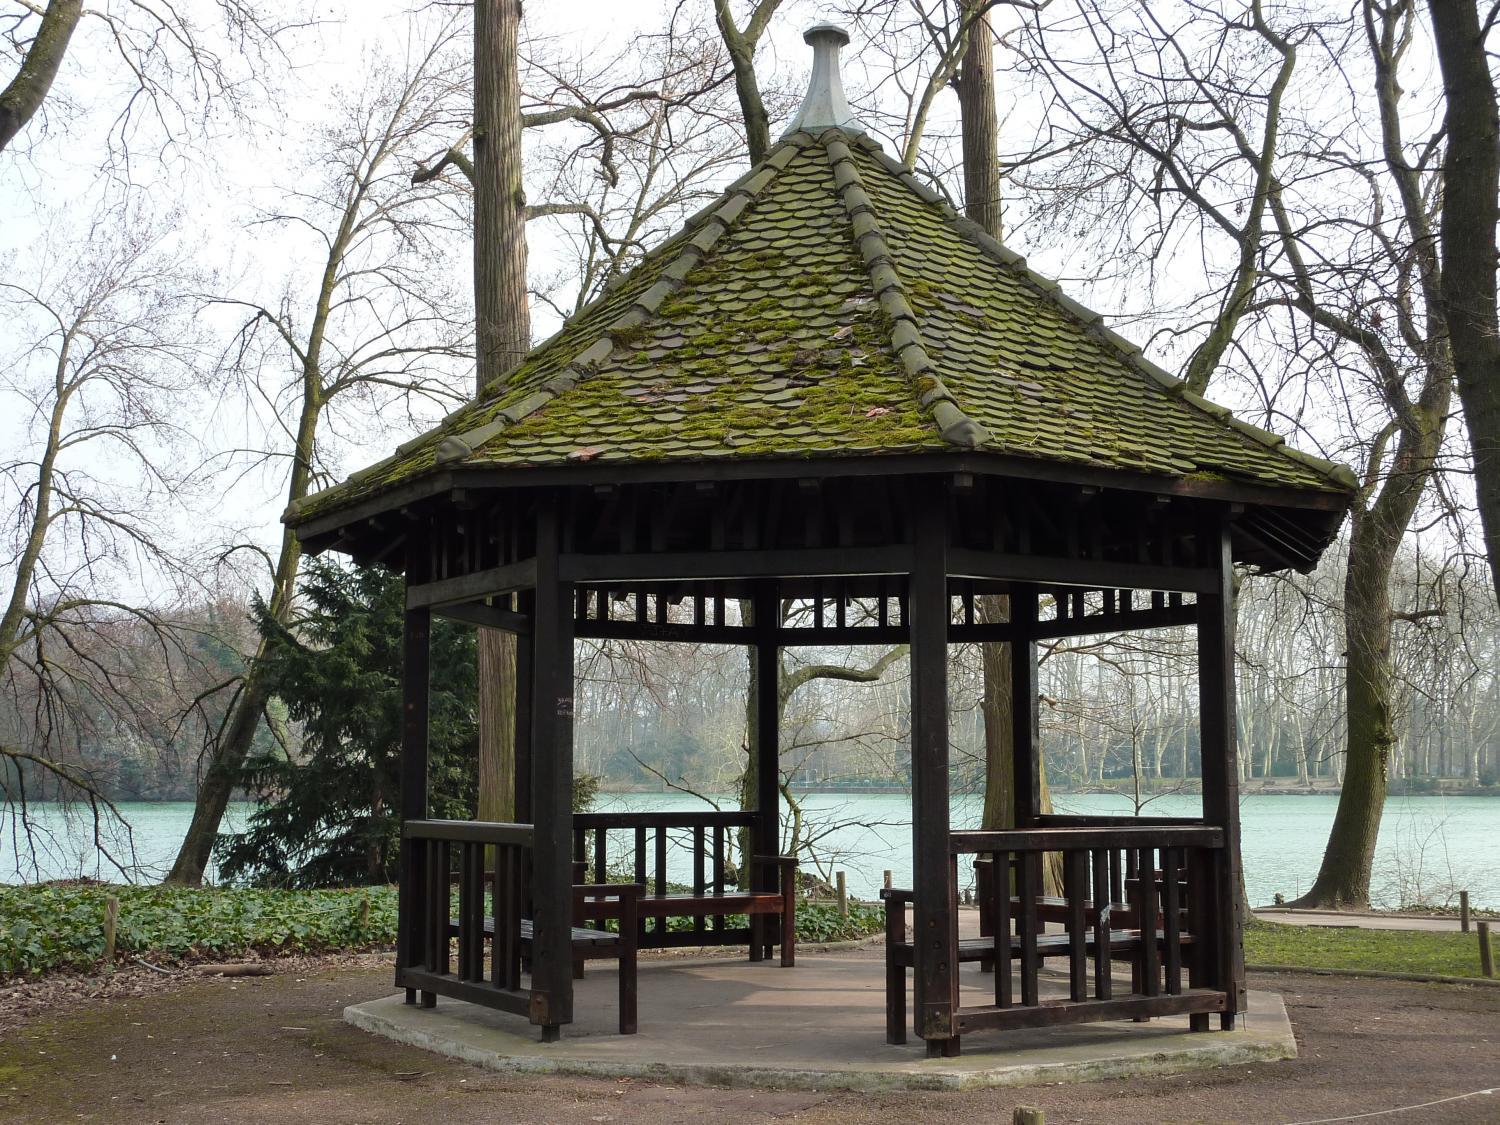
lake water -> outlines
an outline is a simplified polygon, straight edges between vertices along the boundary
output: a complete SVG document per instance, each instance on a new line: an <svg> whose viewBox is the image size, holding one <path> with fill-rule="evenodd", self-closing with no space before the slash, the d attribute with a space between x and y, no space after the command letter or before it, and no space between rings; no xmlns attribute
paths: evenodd
<svg viewBox="0 0 1500 1125"><path fill-rule="evenodd" d="M1404 901L1444 902L1466 887L1475 905L1500 906L1500 796L1461 797L1415 796L1392 798L1387 803L1377 850L1372 896L1379 905L1394 906ZM828 867L846 870L851 894L872 898L888 868L898 885L910 884L910 799L901 793L857 794L815 793L801 796L805 818L813 834L832 828L822 845ZM1290 899L1308 888L1318 869L1337 802L1336 794L1317 795L1253 795L1242 800L1242 848L1248 893L1253 904L1269 903L1278 892ZM124 861L133 843L137 880L157 879L171 862L192 813L190 802L121 804L132 832L108 831L102 841L107 849ZM35 806L32 812L39 826L36 857L42 878L87 876L117 880L122 878L95 846L92 826L86 816L67 816L56 806ZM601 794L598 810L701 808L703 803L686 794ZM1059 794L1054 797L1058 812L1129 814L1129 799L1111 794ZM1201 809L1197 795L1163 795L1143 810L1150 816L1194 816ZM0 881L17 881L17 826L6 820L0 843ZM954 799L953 823L956 828L978 825L980 803L977 798ZM227 830L239 826L253 806L231 805ZM689 879L685 862L673 862L672 878ZM27 879L32 877L24 845L20 856Z"/></svg>

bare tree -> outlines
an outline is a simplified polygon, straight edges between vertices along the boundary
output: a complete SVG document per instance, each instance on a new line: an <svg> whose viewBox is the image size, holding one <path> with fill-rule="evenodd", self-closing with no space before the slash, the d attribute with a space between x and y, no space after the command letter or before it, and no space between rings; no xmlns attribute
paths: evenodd
<svg viewBox="0 0 1500 1125"><path fill-rule="evenodd" d="M8 11L0 15L0 31L22 61L0 95L0 151L5 150L31 121L60 99L54 88L63 60L84 51L121 74L125 91L118 106L87 105L92 109L115 114L109 136L110 158L122 157L135 130L148 120L158 129L161 143L170 144L182 136L186 122L205 118L218 106L236 114L246 111L246 94L267 89L267 75L280 57L281 45L287 34L307 24L300 17L283 17L278 6L244 0L216 0L209 8L218 19L218 28L207 27L194 6L149 3L145 0L107 0L86 9L79 0L9 0Z"/></svg>
<svg viewBox="0 0 1500 1125"><path fill-rule="evenodd" d="M163 667L176 670L185 661L184 638L172 618L174 595L187 586L193 568L171 548L170 507L184 498L187 478L180 465L194 463L190 424L195 375L203 359L188 297L197 280L187 271L177 233L140 212L102 214L81 232L59 217L37 245L35 260L9 264L0 283L0 305L12 345L0 366L0 393L7 405L8 452L0 464L0 483L10 516L0 574L0 685L17 723L0 745L0 778L13 832L31 839L26 786L52 779L51 792L88 802L96 841L107 858L124 870L129 858L115 853L102 833L104 816L114 811L101 795L83 753L89 742L108 738L140 714L138 671L95 637L131 620L165 655Z"/></svg>
<svg viewBox="0 0 1500 1125"><path fill-rule="evenodd" d="M0 96L0 150L4 149L39 110L51 89L83 10L81 0L50 0L27 44L16 32L24 17L12 15L11 39L23 52L21 67Z"/></svg>
<svg viewBox="0 0 1500 1125"><path fill-rule="evenodd" d="M723 83L723 74L705 59L701 37L683 37L674 14L663 34L644 37L647 44L661 44L658 68L642 73L632 50L633 80L620 81L626 58L587 63L572 52L549 58L533 43L523 52L519 0L481 0L474 8L474 107L472 123L454 142L414 172L413 183L428 183L453 168L474 198L474 271L477 351L476 394L482 394L522 362L531 344L525 233L527 220L575 215L586 222L584 270L577 283L576 309L600 281L618 272L642 248L649 222L661 214L676 214L692 191L691 182L719 165L720 159L710 156L664 186L657 182L657 173L680 163L668 128ZM480 630L480 816L491 819L513 818L516 637L494 630ZM611 233L605 201L576 190L532 204L526 200L521 143L522 130L570 126L582 132L584 140L553 154L552 189L581 164L590 165L608 194L621 194L621 154L639 149L644 135L648 153L623 231ZM522 91L522 62L529 64L527 92ZM464 150L472 142L472 159Z"/></svg>
<svg viewBox="0 0 1500 1125"><path fill-rule="evenodd" d="M1353 905L1365 900L1392 738L1389 581L1396 550L1436 472L1452 379L1433 234L1440 195L1436 132L1410 143L1403 134L1415 124L1400 104L1400 73L1413 38L1413 4L1363 4L1355 17L1257 1L1242 10L1203 5L1172 17L1081 0L1048 24L1036 19L1018 49L1026 69L1042 77L1051 99L1040 144L1021 161L1051 170L1036 177L1041 217L1075 226L1086 219L1104 246L1144 265L1165 260L1185 238L1201 239L1204 281L1189 312L1198 342L1188 361L1189 389L1234 381L1270 415L1297 424L1323 404L1363 461L1344 595L1349 768L1322 878L1309 901ZM1332 83L1365 112L1329 118L1327 92ZM1373 149L1361 127L1366 119L1379 123Z"/></svg>
<svg viewBox="0 0 1500 1125"><path fill-rule="evenodd" d="M721 38L730 57L740 106L745 139L751 165L757 164L768 154L771 145L769 118L754 61L758 47L783 0L756 0L742 29L736 21L730 0L713 0L715 17Z"/></svg>
<svg viewBox="0 0 1500 1125"><path fill-rule="evenodd" d="M307 235L317 270L299 295L292 287L275 302L247 295L218 298L220 305L249 312L226 361L245 381L248 405L262 407L268 427L267 444L250 452L254 462L283 472L287 504L296 504L333 475L340 428L352 425L365 432L376 417L430 418L439 404L451 407L463 397L455 388L457 363L467 356L462 301L445 281L441 254L465 218L441 185L413 186L408 169L454 119L467 80L451 23L405 61L373 74L365 87L339 108L338 119L317 138L303 183L286 191L289 206L261 218L261 224ZM193 818L167 880L190 885L202 881L222 818L270 696L256 649L208 753ZM265 603L274 620L289 620L301 555L295 535L284 529L275 558L267 557Z"/></svg>
<svg viewBox="0 0 1500 1125"><path fill-rule="evenodd" d="M1443 175L1444 192L1440 227L1444 315L1451 340L1456 380L1469 436L1481 519L1494 589L1500 599L1500 314L1497 310L1497 269L1500 265L1496 236L1500 218L1500 109L1488 41L1498 13L1492 4L1480 22L1480 4L1428 2L1432 31L1443 80L1445 149Z"/></svg>

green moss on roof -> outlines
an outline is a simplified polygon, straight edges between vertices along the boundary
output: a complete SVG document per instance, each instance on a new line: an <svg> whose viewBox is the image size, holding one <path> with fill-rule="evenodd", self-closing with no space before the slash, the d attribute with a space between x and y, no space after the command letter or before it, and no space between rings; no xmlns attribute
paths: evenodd
<svg viewBox="0 0 1500 1125"><path fill-rule="evenodd" d="M532 353L493 390L380 464L304 501L287 518L300 522L441 468L554 466L579 461L632 462L728 458L860 456L942 449L958 434L990 451L1054 461L1197 479L1233 478L1293 489L1348 490L1348 471L1272 444L1275 438L1222 416L1222 410L1186 394L1027 270L1021 261L971 228L866 140L832 130L818 138L797 134L778 145L767 160Z"/></svg>

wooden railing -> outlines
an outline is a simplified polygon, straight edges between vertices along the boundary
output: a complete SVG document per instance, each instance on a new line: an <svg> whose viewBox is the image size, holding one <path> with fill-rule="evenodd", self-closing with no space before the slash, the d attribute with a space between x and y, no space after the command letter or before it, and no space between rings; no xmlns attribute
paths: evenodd
<svg viewBox="0 0 1500 1125"><path fill-rule="evenodd" d="M602 881L611 861L611 833L616 847L625 846L629 851L635 881L646 884L648 893L658 895L667 894L669 834L676 834L678 844L691 849L693 893L725 893L727 882L730 832L753 826L757 815L753 812L670 810L664 811L585 813L573 815L574 860L587 863L595 881Z"/></svg>
<svg viewBox="0 0 1500 1125"><path fill-rule="evenodd" d="M575 877L579 882L586 873L592 882L605 882L617 857L627 858L626 868L635 882L644 884L648 896L661 897L668 895L668 854L674 844L691 852L690 885L694 896L723 895L735 886L729 865L733 831L754 825L754 812L671 810L666 811L585 813L573 816ZM726 918L717 915L693 918L694 933L700 937L723 936ZM651 937L665 939L669 919L658 915L652 923Z"/></svg>
<svg viewBox="0 0 1500 1125"><path fill-rule="evenodd" d="M442 995L524 1015L529 1014L530 990L521 988L522 927L533 835L531 824L426 820L405 822L403 827L400 916L396 976L396 986L421 993L423 1005L430 1007ZM455 872L458 891L456 912L450 895ZM486 968L485 943L492 936L493 949ZM487 850L493 857L493 869L487 871ZM453 964L452 945L456 937L457 965ZM491 883L488 907L486 901L486 883Z"/></svg>
<svg viewBox="0 0 1500 1125"><path fill-rule="evenodd" d="M1222 881L1224 830L1201 824L1143 824L1135 823L952 833L950 840L955 865L962 854L988 861L990 885L979 895L988 948L960 950L961 959L988 961L994 968L994 1004L959 1009L958 1031L1039 1026L1046 1024L1225 1010L1224 984L1218 978L1219 944L1233 937L1220 932L1216 896ZM1039 970L1048 958L1066 959L1068 986L1067 1000L1043 1000ZM1042 889L1043 856L1060 852L1063 876L1062 896L1048 898ZM1130 993L1121 997L1112 976L1112 965L1121 960L1131 964ZM1061 925L1061 932L1047 932L1047 922Z"/></svg>
<svg viewBox="0 0 1500 1125"><path fill-rule="evenodd" d="M781 964L791 967L795 960L796 861L793 857L750 855L735 870L729 865L734 831L756 826L758 815L750 811L658 811L578 814L574 816L574 880L590 878L597 883L625 874L644 886L637 939L642 948L748 944L752 961L768 957L772 945L781 945ZM591 908L580 924L597 924L614 916ZM677 891L672 890L673 865ZM675 864L668 859L676 849Z"/></svg>

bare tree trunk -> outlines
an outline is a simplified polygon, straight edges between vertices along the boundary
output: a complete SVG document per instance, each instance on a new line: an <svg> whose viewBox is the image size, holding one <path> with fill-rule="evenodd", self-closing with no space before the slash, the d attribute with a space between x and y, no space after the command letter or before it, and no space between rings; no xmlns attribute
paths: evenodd
<svg viewBox="0 0 1500 1125"><path fill-rule="evenodd" d="M263 639L249 661L245 679L216 741L210 761L197 790L193 814L174 863L163 882L194 887L202 883L224 815L257 732L270 694L263 671L265 644ZM291 531L285 531L268 610L273 619L284 623L289 615L301 556L300 547ZM306 495L306 484L304 479L298 495Z"/></svg>
<svg viewBox="0 0 1500 1125"><path fill-rule="evenodd" d="M1002 239L1001 179L998 149L998 124L995 106L992 32L987 12L979 12L969 27L960 71L957 82L961 119L965 214L997 240ZM965 0L966 15L980 5L981 0Z"/></svg>
<svg viewBox="0 0 1500 1125"><path fill-rule="evenodd" d="M1448 395L1436 394L1435 412L1414 407L1409 413L1410 425L1397 450L1394 470L1367 511L1355 510L1344 589L1347 747L1342 791L1322 864L1312 887L1294 905L1342 908L1368 907L1374 852L1387 790L1389 764L1393 745L1390 580L1398 547L1430 475L1440 442Z"/></svg>
<svg viewBox="0 0 1500 1125"><path fill-rule="evenodd" d="M1002 238L1001 184L991 31L987 11L977 11L982 0L966 0L964 18L970 19L958 83L960 104L966 215L997 239ZM980 645L982 680L982 711L985 731L986 769L982 827L989 829L1011 828L1017 825L1017 795L1014 791L1013 701L1011 694L1012 648L1009 643L987 642ZM982 621L999 622L1010 620L1010 598L1003 595L984 595L980 600ZM1049 856L1044 868L1044 893L1054 894L1061 881L1061 856ZM1036 763L1040 777L1043 813L1052 811L1043 760Z"/></svg>
<svg viewBox="0 0 1500 1125"><path fill-rule="evenodd" d="M1347 724L1348 750L1342 791L1325 855L1314 885L1298 904L1331 907L1367 907L1374 851L1387 789L1387 770L1393 739L1390 712L1388 563L1381 558L1382 552L1350 547L1350 565L1345 584L1345 635L1347 650ZM1357 520L1353 538L1370 540L1369 516Z"/></svg>
<svg viewBox="0 0 1500 1125"><path fill-rule="evenodd" d="M41 107L50 90L82 13L82 0L50 0L37 33L26 52L19 71L0 95L0 151L4 150Z"/></svg>
<svg viewBox="0 0 1500 1125"><path fill-rule="evenodd" d="M743 31L736 25L730 6L730 0L714 0L715 19L723 42L729 54L735 78L736 92L741 107L750 161L754 165L764 159L770 148L769 118L762 98L754 65L754 54L760 38L782 0L758 0Z"/></svg>
<svg viewBox="0 0 1500 1125"><path fill-rule="evenodd" d="M1476 4L1429 0L1434 38L1444 84L1447 147L1444 166L1444 200L1440 227L1444 302L1459 396L1463 405L1475 468L1477 496L1492 580L1500 597L1500 321L1497 317L1497 225L1500 221L1500 111Z"/></svg>
<svg viewBox="0 0 1500 1125"><path fill-rule="evenodd" d="M1016 826L1016 799L1013 769L1013 702L1011 696L1012 655L1010 643L986 642L979 645L982 680L981 712L983 717L985 750L985 782L982 827L986 829L1012 828ZM1001 595L984 595L979 600L980 619L987 623L1009 620L1009 598Z"/></svg>
<svg viewBox="0 0 1500 1125"><path fill-rule="evenodd" d="M527 279L526 208L522 177L521 120L518 47L521 0L476 0L474 56L474 278L476 325L476 394L517 366L529 351L530 339ZM479 787L477 815L480 819L506 821L515 818L514 739L516 639L513 633L481 629L479 633Z"/></svg>
<svg viewBox="0 0 1500 1125"><path fill-rule="evenodd" d="M214 745L209 765L198 787L192 819L165 883L191 886L201 885L224 815L262 719L270 691L261 668L266 646L262 639L248 664L245 680ZM304 402L288 495L290 501L308 494L314 439L320 406L317 361L329 301L321 301L304 370ZM267 609L275 621L285 623L290 615L301 555L300 545L292 531L284 530ZM325 276L325 297L333 291Z"/></svg>
<svg viewBox="0 0 1500 1125"><path fill-rule="evenodd" d="M1002 237L1001 191L990 24L986 13L971 14L980 0L966 0L964 17L974 19L969 28L958 83L960 109L966 215L997 240ZM1016 796L1014 790L1013 701L1011 697L1012 652L1010 643L986 642L979 645L982 680L981 708L984 726L986 772L982 827L988 830L1016 827ZM997 623L1010 620L1010 598L1003 595L983 595L979 603L980 620Z"/></svg>

